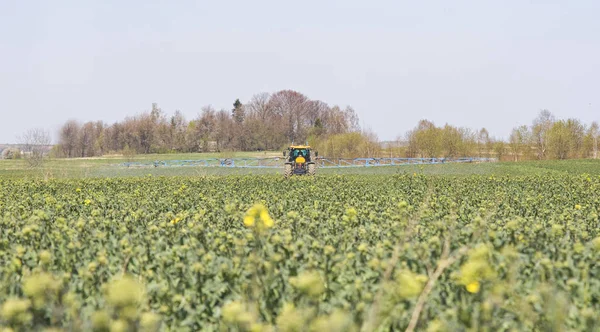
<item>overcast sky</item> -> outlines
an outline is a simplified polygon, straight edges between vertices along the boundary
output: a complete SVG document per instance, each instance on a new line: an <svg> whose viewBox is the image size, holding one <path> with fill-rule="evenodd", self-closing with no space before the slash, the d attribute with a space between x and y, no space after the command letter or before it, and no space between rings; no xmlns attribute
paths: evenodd
<svg viewBox="0 0 600 332"><path fill-rule="evenodd" d="M254 93L292 89L328 103L355 107L363 125L375 131L382 140L393 139L416 125L419 119L429 119L440 125L447 123L475 128L486 127L493 136L506 137L515 125L529 124L541 108L548 109L559 118L576 117L587 123L600 118L600 0L547 1L529 0L473 1L350 1L199 1L75 0L32 1L0 0L0 142L14 142L17 135L32 127L45 127L54 134L67 119L116 121L146 110L155 102L168 114L179 108L190 120L206 105L229 109L236 98L247 102Z"/></svg>

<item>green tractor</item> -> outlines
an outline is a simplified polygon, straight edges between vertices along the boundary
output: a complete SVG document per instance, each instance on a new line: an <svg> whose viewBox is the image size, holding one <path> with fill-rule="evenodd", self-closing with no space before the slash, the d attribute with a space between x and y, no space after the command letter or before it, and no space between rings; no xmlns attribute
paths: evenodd
<svg viewBox="0 0 600 332"><path fill-rule="evenodd" d="M311 150L310 146L302 145L291 145L287 150L282 153L285 158L285 167L284 174L287 179L292 175L316 175L316 165L311 155ZM315 159L318 155L318 152L315 152Z"/></svg>

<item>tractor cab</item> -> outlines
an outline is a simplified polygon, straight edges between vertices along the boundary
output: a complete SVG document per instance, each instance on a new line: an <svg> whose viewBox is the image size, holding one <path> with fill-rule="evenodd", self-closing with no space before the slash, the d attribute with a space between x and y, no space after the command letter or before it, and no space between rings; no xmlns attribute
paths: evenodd
<svg viewBox="0 0 600 332"><path fill-rule="evenodd" d="M293 145L283 152L283 156L286 157L285 162L285 173L286 177L287 177L293 174L296 175L303 175L305 174L314 175L316 169L316 165L312 159L311 152L311 147L306 145L297 146ZM318 156L318 152L315 152L315 156Z"/></svg>
<svg viewBox="0 0 600 332"><path fill-rule="evenodd" d="M295 159L301 156L305 159L309 159L310 153L310 151L306 149L302 148L303 149L292 149L290 153L291 157Z"/></svg>

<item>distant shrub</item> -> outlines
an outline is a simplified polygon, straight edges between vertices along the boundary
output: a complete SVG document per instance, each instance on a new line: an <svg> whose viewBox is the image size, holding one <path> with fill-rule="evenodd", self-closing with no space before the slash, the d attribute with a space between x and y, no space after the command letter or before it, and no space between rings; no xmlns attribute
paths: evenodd
<svg viewBox="0 0 600 332"><path fill-rule="evenodd" d="M50 150L47 155L51 158L65 158L66 156L62 148L62 146L58 145L54 145Z"/></svg>
<svg viewBox="0 0 600 332"><path fill-rule="evenodd" d="M21 159L21 151L17 149L13 148L8 148L4 150L3 150L1 155L2 157L2 159Z"/></svg>
<svg viewBox="0 0 600 332"><path fill-rule="evenodd" d="M123 156L124 157L125 157L127 161L133 161L134 157L135 157L136 153L135 149L131 148L127 145L126 145L124 149L121 152Z"/></svg>

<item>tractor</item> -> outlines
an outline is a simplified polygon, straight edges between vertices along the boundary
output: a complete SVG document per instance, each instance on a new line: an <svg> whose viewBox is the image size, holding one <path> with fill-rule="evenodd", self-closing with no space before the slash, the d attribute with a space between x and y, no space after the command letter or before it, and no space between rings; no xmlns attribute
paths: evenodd
<svg viewBox="0 0 600 332"><path fill-rule="evenodd" d="M285 158L285 167L284 174L286 178L290 177L292 175L316 175L316 165L311 155L311 150L310 146L304 145L291 145L287 150L282 153ZM318 152L315 152L315 159L318 155Z"/></svg>

